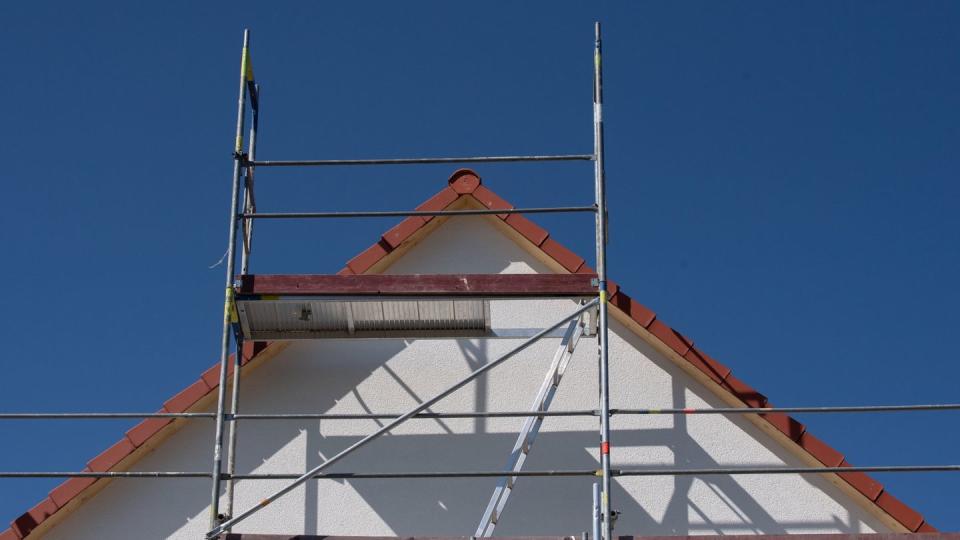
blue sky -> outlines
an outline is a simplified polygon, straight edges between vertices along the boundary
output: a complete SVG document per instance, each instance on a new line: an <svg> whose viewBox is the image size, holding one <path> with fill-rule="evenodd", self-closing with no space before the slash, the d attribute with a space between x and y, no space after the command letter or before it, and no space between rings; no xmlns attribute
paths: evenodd
<svg viewBox="0 0 960 540"><path fill-rule="evenodd" d="M780 406L957 402L960 245L960 187L957 183L960 106L960 5L946 2L740 2L496 3L471 6L442 2L341 4L165 3L152 4L5 3L0 8L3 118L0 129L4 210L0 213L1 279L6 286L0 319L2 411L152 411L217 359L224 268L208 268L224 253L240 46L243 27L253 31L253 61L264 99L259 156L264 159L590 152L592 21L604 21L607 163L610 217L610 276ZM257 177L261 211L411 208L440 188L454 166L412 168L271 170ZM957 463L957 412L799 416L819 436L861 465ZM259 224L252 270L263 273L333 272L392 224L392 220ZM78 470L133 422L90 422L0 423L0 470ZM590 164L478 165L484 183L520 207L592 202ZM876 475L893 492L943 530L959 530L960 475ZM0 523L5 523L42 498L58 481L0 480ZM538 218L555 236L585 256L593 251L589 216Z"/></svg>

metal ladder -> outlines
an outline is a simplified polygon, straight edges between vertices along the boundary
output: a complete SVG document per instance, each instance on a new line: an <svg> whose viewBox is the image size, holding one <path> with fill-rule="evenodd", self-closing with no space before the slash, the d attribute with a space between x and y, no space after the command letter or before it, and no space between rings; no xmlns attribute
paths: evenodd
<svg viewBox="0 0 960 540"><path fill-rule="evenodd" d="M552 401L578 342L585 331L589 332L592 325L581 316L570 323L563 337L542 385L531 408L531 412L546 411ZM515 484L517 477L512 476L502 478L495 489L478 526L475 537L488 537L492 535ZM531 416L526 418L503 471L519 472L522 468L526 458L539 432L544 416Z"/></svg>

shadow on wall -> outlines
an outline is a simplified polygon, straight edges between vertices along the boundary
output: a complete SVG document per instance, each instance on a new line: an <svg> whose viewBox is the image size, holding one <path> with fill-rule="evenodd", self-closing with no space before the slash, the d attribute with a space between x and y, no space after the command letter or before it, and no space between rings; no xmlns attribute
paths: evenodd
<svg viewBox="0 0 960 540"><path fill-rule="evenodd" d="M779 521L733 477L714 476L698 478L682 477L624 478L614 483L614 508L622 513L617 529L631 534L678 535L738 532L764 534L828 530L852 533L861 532L860 522L853 515L826 520ZM331 499L329 494L353 490L374 515L397 535L472 535L498 480L490 478L479 479L341 480L310 480L304 489L304 534L369 534L364 519L356 519L349 530L330 530L330 513L353 513L352 509ZM417 421L432 424L434 433L387 435L330 468L327 472L402 472L500 470L516 438L516 433L486 433L486 423L477 422L467 430L462 419L455 430L449 420ZM356 386L378 369L390 375L401 392L420 403L423 399L385 362L400 351L401 342L380 340L365 360L349 359L337 364L336 377L330 377L330 365L307 367L294 378L284 379L284 395L259 410L291 412L293 405L326 412L348 397L366 413L397 409L368 403L384 396L361 396ZM497 535L574 534L589 527L592 478L520 478L497 530ZM298 470L305 471L361 439L362 435L331 435L329 424L299 421L259 423L254 435L248 427L240 435L277 443L258 444L255 452L242 451L239 472L250 472L296 437L304 434L307 460ZM619 447L668 449L673 457L669 465L646 466L652 468L710 468L730 465L717 462L688 431L686 416L673 416L671 426L623 430L614 428L614 442ZM542 431L527 462L525 470L596 469L597 433L589 430ZM691 390L672 364L658 366L672 374L672 407L686 407L686 392ZM488 360L483 342L477 345L459 345L468 368L474 369ZM718 502L709 511L696 505L695 489L710 491ZM474 385L473 404L477 410L487 410L485 383ZM637 493L663 498L655 511L643 508ZM765 446L786 464L796 459L770 440ZM832 486L820 477L805 480L825 493L833 493ZM243 392L256 394L255 384L274 385L267 373ZM643 343L633 343L648 358L660 358ZM748 432L752 427L743 417L735 417L730 420ZM619 462L615 466L641 468L645 462ZM366 434L386 422L368 421ZM238 490L257 489L242 481ZM710 402L718 398L697 389Z"/></svg>

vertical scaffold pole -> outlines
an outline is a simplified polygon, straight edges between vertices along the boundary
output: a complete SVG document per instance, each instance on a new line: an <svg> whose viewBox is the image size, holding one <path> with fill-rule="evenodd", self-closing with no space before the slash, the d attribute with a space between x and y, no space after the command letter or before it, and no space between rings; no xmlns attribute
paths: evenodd
<svg viewBox="0 0 960 540"><path fill-rule="evenodd" d="M244 345L242 336L238 335L236 339L236 350L231 390L231 397L229 410L231 417L227 434L227 462L226 466L228 477L225 482L226 499L223 514L228 517L232 515L234 504L235 483L233 476L236 471L236 461L238 430L238 421L234 417L239 411L239 399L241 370L243 363L243 355ZM242 242L241 265L240 273L244 275L248 273L250 253L252 246L252 234L253 220L244 220L241 225ZM254 85L254 91L256 95L256 106L252 108L251 126L249 132L247 160L252 162L255 158L256 139L259 115L259 85ZM255 209L253 205L253 167L248 165L244 177L245 181L242 188L244 213L253 213Z"/></svg>
<svg viewBox="0 0 960 540"><path fill-rule="evenodd" d="M235 484L233 477L236 470L236 451L238 431L238 421L233 417L238 413L239 401L240 374L243 361L243 353L244 345L242 336L238 335L236 339L236 349L232 382L232 389L229 412L231 416L227 438L227 471L228 477L225 482L226 499L222 515L228 517L232 515L234 498Z"/></svg>
<svg viewBox="0 0 960 540"><path fill-rule="evenodd" d="M249 59L249 30L244 31L237 116L229 225L229 237L226 260L226 280L221 347L220 368L212 477L210 512L210 529L216 527L218 523L220 486L222 469L222 452L225 416L224 412L232 320L234 310L233 303L233 285L235 262L235 251L242 151L242 136L244 127L247 66Z"/></svg>
<svg viewBox="0 0 960 540"><path fill-rule="evenodd" d="M242 223L243 245L241 256L241 274L247 274L252 247L254 219L244 219ZM252 85L257 96L256 105L252 110L252 114L248 145L248 161L252 163L255 159L255 153L258 127L259 123L260 89L259 83ZM246 214L255 212L254 183L255 171L253 165L248 165L246 172L243 207Z"/></svg>
<svg viewBox="0 0 960 540"><path fill-rule="evenodd" d="M592 515L592 519L591 540L600 540L601 531L601 527L600 525L601 521L600 486L596 482L592 484L592 498L593 502Z"/></svg>
<svg viewBox="0 0 960 540"><path fill-rule="evenodd" d="M602 92L602 75L600 22L595 22L594 84L594 145L595 193L597 209L596 220L596 260L599 285L599 323L598 327L600 404L601 440L600 446L601 472L601 492L602 536L603 540L611 540L611 496L610 427L607 298L606 288L607 284L606 255L607 231L607 218L603 153Z"/></svg>

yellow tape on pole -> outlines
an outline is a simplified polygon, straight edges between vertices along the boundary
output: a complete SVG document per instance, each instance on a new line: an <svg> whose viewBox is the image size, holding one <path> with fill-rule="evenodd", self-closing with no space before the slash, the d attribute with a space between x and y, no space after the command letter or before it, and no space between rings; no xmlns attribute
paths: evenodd
<svg viewBox="0 0 960 540"><path fill-rule="evenodd" d="M234 299L234 293L232 287L226 287L225 298L224 317L227 318L228 316L231 323L239 323L239 318Z"/></svg>
<svg viewBox="0 0 960 540"><path fill-rule="evenodd" d="M250 56L248 47L244 47L243 50L242 56L241 75L248 81L253 81L254 79L251 56Z"/></svg>

